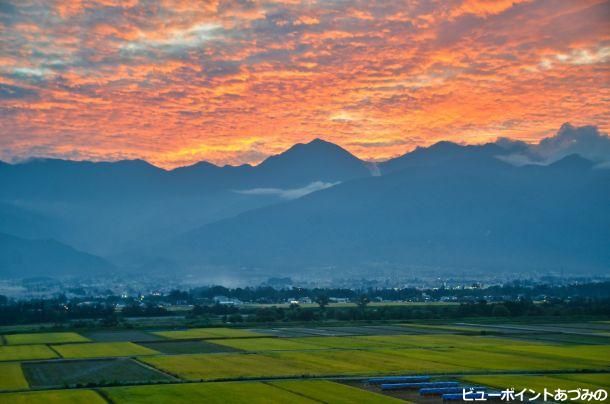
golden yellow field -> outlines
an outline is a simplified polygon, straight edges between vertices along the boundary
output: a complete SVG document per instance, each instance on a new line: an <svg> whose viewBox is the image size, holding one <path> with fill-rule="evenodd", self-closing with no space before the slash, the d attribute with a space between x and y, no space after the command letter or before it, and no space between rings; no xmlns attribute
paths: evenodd
<svg viewBox="0 0 610 404"><path fill-rule="evenodd" d="M54 345L53 348L65 358L85 358L108 357L137 356L138 355L152 355L157 354L160 352L129 342L101 342L99 343L75 344Z"/></svg>
<svg viewBox="0 0 610 404"><path fill-rule="evenodd" d="M389 335L371 334L365 326L346 327L346 332L363 331L361 335L333 336L302 336L316 333L316 329L295 328L293 333L287 332L280 337L264 335L265 329L200 328L156 332L164 340L136 343L125 340L117 342L32 343L80 338L79 334L65 333L27 334L10 342L18 345L0 345L0 394L0 403L42 402L95 404L107 398L116 403L188 403L193 402L218 403L307 403L311 402L352 403L396 402L397 398L379 394L380 390L359 388L359 383L345 385L331 380L336 377L367 377L379 375L429 375L443 379L447 373L464 382L496 388L518 387L539 388L610 388L610 340L597 339L587 345L574 335L558 334L558 342L543 342L530 338L531 334L517 335L473 335L450 324L444 327L421 327L423 334L396 334L397 327L371 327L374 332L388 331ZM141 337L151 333L141 330L115 334L124 338ZM190 351L194 344L205 345L205 350ZM312 377L329 377L331 381L307 380ZM251 379L276 379L265 382ZM545 372L536 376L522 374Z"/></svg>
<svg viewBox="0 0 610 404"><path fill-rule="evenodd" d="M25 389L29 387L28 383L23 374L20 363L14 362L9 363L0 363L0 390L8 390Z"/></svg>
<svg viewBox="0 0 610 404"><path fill-rule="evenodd" d="M89 390L51 390L49 391L43 391L20 393L16 393L0 394L0 404L34 404L38 403L53 404L108 404L100 395L93 391Z"/></svg>
<svg viewBox="0 0 610 404"><path fill-rule="evenodd" d="M67 343L76 342L88 342L91 340L73 332L59 332L55 333L41 333L19 334L6 335L5 338L8 345L35 344Z"/></svg>
<svg viewBox="0 0 610 404"><path fill-rule="evenodd" d="M59 357L58 355L46 345L20 345L18 346L0 346L0 361L16 361L23 360L46 359Z"/></svg>
<svg viewBox="0 0 610 404"><path fill-rule="evenodd" d="M402 401L370 392L328 381L283 381L270 383L254 382L196 383L177 385L143 386L108 388L102 390L114 403L122 403L147 404L151 402L162 404L187 403L192 403L196 402L209 404L240 403L258 404L269 403L292 403L297 404L320 403L335 403L339 404L356 403L397 403Z"/></svg>
<svg viewBox="0 0 610 404"><path fill-rule="evenodd" d="M153 334L171 339L203 339L226 338L255 337L263 335L256 333L247 330L226 328L194 328L194 329L170 331L164 331L156 332Z"/></svg>

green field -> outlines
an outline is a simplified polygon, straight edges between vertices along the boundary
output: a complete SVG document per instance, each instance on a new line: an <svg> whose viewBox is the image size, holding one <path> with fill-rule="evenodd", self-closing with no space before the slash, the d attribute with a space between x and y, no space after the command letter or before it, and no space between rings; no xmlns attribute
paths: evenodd
<svg viewBox="0 0 610 404"><path fill-rule="evenodd" d="M572 344L583 344L602 345L606 345L610 343L610 338L602 336L584 335L560 334L553 334L547 333L545 334L532 334L520 336L514 336L514 338L535 342L536 341L540 341L541 343Z"/></svg>
<svg viewBox="0 0 610 404"><path fill-rule="evenodd" d="M115 382L128 383L168 381L173 379L162 373L129 359L102 359L98 360L61 361L39 362L29 362L23 364L23 371L31 387L55 387L85 385L91 383L100 384L117 383Z"/></svg>
<svg viewBox="0 0 610 404"><path fill-rule="evenodd" d="M215 344L221 345L241 350L254 351L283 350L297 350L318 349L322 346L307 343L308 338L299 340L290 338L251 338L249 339L230 339L214 340Z"/></svg>
<svg viewBox="0 0 610 404"><path fill-rule="evenodd" d="M23 345L21 346L0 346L0 361L15 361L24 360L47 359L59 357L58 355L46 345Z"/></svg>
<svg viewBox="0 0 610 404"><path fill-rule="evenodd" d="M525 387L533 389L610 388L610 344L590 344L591 336L551 331L544 333L514 330L501 336L472 334L470 328L450 324L418 327L418 333L395 334L403 327L383 324L375 327L360 326L308 328L304 327L265 329L200 328L166 331L139 330L111 331L104 330L90 331L84 336L109 341L68 343L67 338L85 338L75 333L20 334L23 342L0 347L0 390L43 390L34 392L0 393L0 403L9 402L94 403L99 402L128 403L188 403L192 402L219 403L302 403L317 402L336 403L399 402L401 398L420 403L418 392L395 392L382 395L377 387L337 378L398 374L403 375L429 374L444 379L450 374L464 382L496 388ZM570 324L571 328L587 329L587 324ZM311 380L310 377L326 377L331 380ZM548 338L552 341L539 341L537 337Z"/></svg>
<svg viewBox="0 0 610 404"><path fill-rule="evenodd" d="M215 340L214 343L252 352L258 351L281 350L304 350L327 349L335 348L338 349L353 349L401 347L401 343L389 341L385 341L382 339L368 339L365 337L356 337L346 336L344 337L310 337L288 338L273 338L239 339Z"/></svg>
<svg viewBox="0 0 610 404"><path fill-rule="evenodd" d="M34 403L57 404L108 404L100 395L93 391L89 390L57 390L55 391L44 391L20 393L16 393L0 394L0 403L13 404L30 404Z"/></svg>
<svg viewBox="0 0 610 404"><path fill-rule="evenodd" d="M84 336L95 342L147 342L165 340L161 337L148 332L133 330L120 331L95 331L82 333Z"/></svg>
<svg viewBox="0 0 610 404"><path fill-rule="evenodd" d="M341 404L358 403L364 404L371 403L397 403L403 401L389 397L333 382L327 381L280 381L268 383L271 385L320 402Z"/></svg>
<svg viewBox="0 0 610 404"><path fill-rule="evenodd" d="M164 371L188 380L233 378L267 376L285 376L298 374L300 370L290 363L279 360L272 357L250 354L201 354L199 355L178 355L141 358L142 361Z"/></svg>
<svg viewBox="0 0 610 404"><path fill-rule="evenodd" d="M309 374L317 375L338 374L356 375L397 373L412 374L453 372L465 369L461 366L443 361L435 355L426 355L428 350L388 350L359 350L355 351L345 350L335 350L304 352L278 352L272 354L280 357L284 360L292 361L299 368L307 369Z"/></svg>
<svg viewBox="0 0 610 404"><path fill-rule="evenodd" d="M255 337L263 335L246 330L226 328L195 328L195 329L171 331L166 331L156 332L153 334L170 339L202 339L225 338Z"/></svg>
<svg viewBox="0 0 610 404"><path fill-rule="evenodd" d="M113 402L118 403L148 404L152 402L157 404L190 403L222 404L227 403L249 403L253 404L264 403L293 403L298 404L315 403L315 401L281 389L262 383L228 382L230 383L216 383L169 385L109 388L102 390Z"/></svg>
<svg viewBox="0 0 610 404"><path fill-rule="evenodd" d="M109 342L105 343L101 342L99 343L76 344L54 345L53 348L65 358L87 358L110 357L134 356L141 355L152 355L160 353L154 350L129 342Z"/></svg>
<svg viewBox="0 0 610 404"><path fill-rule="evenodd" d="M554 376L559 379L565 379L578 382L586 383L597 388L601 387L607 389L605 390L610 390L610 375L606 373L601 373L597 374L562 374Z"/></svg>
<svg viewBox="0 0 610 404"><path fill-rule="evenodd" d="M428 330L436 330L446 332L452 332L475 333L481 333L479 332L484 331L488 332L493 330L476 327L469 326L449 325L441 325L419 324L404 324L405 327L421 329Z"/></svg>
<svg viewBox="0 0 610 404"><path fill-rule="evenodd" d="M226 339L214 340L214 343L239 349L249 351L290 350L300 350L334 348L340 349L399 348L476 348L488 346L494 347L516 345L536 345L538 342L521 341L507 338L476 336L469 336L449 334L426 334L424 335L388 335L366 336L324 337L272 338L240 339Z"/></svg>
<svg viewBox="0 0 610 404"><path fill-rule="evenodd" d="M356 339L361 339L378 343L390 344L397 347L410 348L478 348L486 346L490 346L494 347L516 345L536 345L536 342L526 342L506 337L484 336L458 335L456 334L422 334L418 335L387 335L371 336L353 337Z"/></svg>
<svg viewBox="0 0 610 404"><path fill-rule="evenodd" d="M530 345L516 346L514 345L500 348L504 351L512 353L515 352L520 356L532 356L554 358L561 358L573 361L586 362L596 367L610 366L610 351L607 345L582 345L560 346L550 346Z"/></svg>
<svg viewBox="0 0 610 404"><path fill-rule="evenodd" d="M567 361L562 357L556 357L544 355L518 355L499 352L492 352L490 348L483 350L460 348L449 348L447 349L410 349L385 351L403 357L405 361L421 360L458 367L464 372L487 371L516 371L520 370L537 371L564 370L605 369L603 365L589 361L576 359ZM502 346L492 348L501 351Z"/></svg>
<svg viewBox="0 0 610 404"><path fill-rule="evenodd" d="M55 333L42 333L20 334L5 335L7 344L10 345L33 344L44 344L63 343L84 342L88 342L91 340L73 332L59 332Z"/></svg>
<svg viewBox="0 0 610 404"><path fill-rule="evenodd" d="M335 375L342 374L349 375L406 372L411 373L453 371L460 370L459 366L447 364L441 364L418 359L401 357L392 352L335 350L300 352L296 351L270 352L262 354L235 354L164 356L141 358L144 362L175 375L191 380L205 379L209 380L233 378L314 375Z"/></svg>
<svg viewBox="0 0 610 404"><path fill-rule="evenodd" d="M237 382L193 384L134 387L107 388L102 390L114 403L148 403L152 400L156 403L190 403L194 402L209 403L320 403L392 403L401 401L388 397L329 381L289 381L268 383L256 382Z"/></svg>
<svg viewBox="0 0 610 404"><path fill-rule="evenodd" d="M185 354L208 353L231 352L235 352L240 350L232 347L204 341L185 341L177 340L175 341L145 342L138 343L140 345L165 354Z"/></svg>
<svg viewBox="0 0 610 404"><path fill-rule="evenodd" d="M8 390L27 389L29 386L27 381L24 375L20 363L0 363L0 390Z"/></svg>
<svg viewBox="0 0 610 404"><path fill-rule="evenodd" d="M386 341L382 339L377 340L373 339L369 339L366 337L361 337L356 336L352 337L319 337L303 338L301 340L320 347L326 348L349 349L387 348L397 348L401 345L390 340Z"/></svg>
<svg viewBox="0 0 610 404"><path fill-rule="evenodd" d="M404 340L407 347L398 349L389 347L361 350L310 350L312 345L302 345L300 341L284 341L280 339L263 339L261 353L246 355L242 354L173 356L151 357L142 359L151 365L188 379L220 379L227 378L281 376L386 373L439 373L460 370L464 372L487 371L506 371L527 370L531 371L605 369L610 365L607 346L548 347L512 341L513 345L505 343L504 339L489 337L469 337L465 339L458 338L454 341L451 335L433 335L427 344L416 344L413 339L421 336L406 336L362 337L367 340L382 342L393 341L397 344ZM245 341L222 341L222 343L245 349L256 348L257 339ZM344 337L348 348L350 341L361 339ZM305 341L315 338L323 342L324 336L301 339Z"/></svg>

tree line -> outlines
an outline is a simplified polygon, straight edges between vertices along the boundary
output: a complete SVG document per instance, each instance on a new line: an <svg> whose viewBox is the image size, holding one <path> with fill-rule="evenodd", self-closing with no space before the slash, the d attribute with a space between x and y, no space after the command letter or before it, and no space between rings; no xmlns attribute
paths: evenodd
<svg viewBox="0 0 610 404"><path fill-rule="evenodd" d="M279 322L354 321L453 319L472 317L491 317L580 316L602 316L610 318L610 298L596 298L552 299L541 303L525 298L501 302L489 302L482 300L452 305L394 305L370 306L368 297L362 295L356 305L351 307L342 307L328 306L327 297L321 296L316 307L302 307L296 303L286 307L273 306L267 307L257 307L226 305L217 303L210 305L196 305L181 314L188 319L197 319L204 323L213 319L228 323L275 323ZM136 317L158 317L178 314L151 303L128 305L119 311L114 307L105 303L84 305L50 299L43 301L15 302L0 305L0 325L39 323L63 323L71 321L75 324L85 324L84 320L90 321L97 320L96 326L118 326L121 319Z"/></svg>

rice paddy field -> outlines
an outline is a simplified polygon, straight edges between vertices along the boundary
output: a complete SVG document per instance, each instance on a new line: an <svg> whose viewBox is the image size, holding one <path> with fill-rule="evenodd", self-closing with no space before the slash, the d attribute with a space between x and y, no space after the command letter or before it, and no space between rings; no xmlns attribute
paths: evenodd
<svg viewBox="0 0 610 404"><path fill-rule="evenodd" d="M73 332L57 332L59 333L21 334L6 335L5 338L7 345L34 344L65 343L80 342L89 342L90 340L83 336Z"/></svg>
<svg viewBox="0 0 610 404"><path fill-rule="evenodd" d="M128 403L147 403L154 397L154 403L187 403L191 402L212 403L242 402L253 403L322 403L400 403L400 400L329 381L281 381L279 382L242 382L208 383L154 386L123 387L103 389L103 394L113 402Z"/></svg>
<svg viewBox="0 0 610 404"><path fill-rule="evenodd" d="M171 331L156 332L153 334L170 339L209 339L230 338L253 337L261 336L260 334L246 330L241 329L221 328L195 328L195 329Z"/></svg>
<svg viewBox="0 0 610 404"><path fill-rule="evenodd" d="M151 355L158 354L159 352L131 342L111 342L103 343L80 344L74 344L56 345L50 346L64 358L92 358L115 357L121 357L143 355Z"/></svg>
<svg viewBox="0 0 610 404"><path fill-rule="evenodd" d="M162 341L165 339L163 338L147 332L135 330L113 331L105 331L101 330L99 331L95 331L83 333L84 336L92 341L97 342L143 342Z"/></svg>
<svg viewBox="0 0 610 404"><path fill-rule="evenodd" d="M46 345L22 345L20 346L0 346L0 361L17 361L24 360L47 359L58 357L58 354Z"/></svg>
<svg viewBox="0 0 610 404"><path fill-rule="evenodd" d="M26 389L29 387L28 382L25 377L22 370L20 363L16 362L10 363L0 363L0 390L11 390Z"/></svg>
<svg viewBox="0 0 610 404"><path fill-rule="evenodd" d="M237 352L240 350L229 346L197 340L193 341L183 341L179 340L177 341L162 341L139 343L140 345L165 354L192 354L209 353L232 352Z"/></svg>
<svg viewBox="0 0 610 404"><path fill-rule="evenodd" d="M449 323L445 324L401 324L377 326L266 328L197 328L191 329L106 331L33 333L14 333L1 336L5 344L0 346L0 403L150 403L221 403L340 403L443 402L439 397L420 397L416 392L386 391L365 382L369 377L395 375L428 375L434 380L450 380L466 385L486 386L490 389L610 389L610 339L607 322L584 322L583 323L510 325Z"/></svg>
<svg viewBox="0 0 610 404"><path fill-rule="evenodd" d="M75 361L62 361L28 362L22 364L22 370L29 383L30 387L35 388L56 387L125 382L130 383L171 381L176 380L166 374L146 366L135 360L124 358L122 359L110 359ZM26 381L25 387L29 386Z"/></svg>
<svg viewBox="0 0 610 404"><path fill-rule="evenodd" d="M13 404L26 404L37 403L60 404L66 403L73 404L106 404L107 402L102 396L95 392L90 390L50 390L48 391L42 391L19 393L10 393L0 395L0 403Z"/></svg>

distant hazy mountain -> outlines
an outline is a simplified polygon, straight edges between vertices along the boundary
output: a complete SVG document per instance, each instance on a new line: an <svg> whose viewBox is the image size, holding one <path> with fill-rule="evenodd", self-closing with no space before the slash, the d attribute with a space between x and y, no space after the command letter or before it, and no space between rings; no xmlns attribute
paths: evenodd
<svg viewBox="0 0 610 404"><path fill-rule="evenodd" d="M354 156L344 149L332 143L320 139L316 139L306 144L296 144L284 152L270 157L257 166L245 165L236 167L230 166L219 167L209 163L201 162L194 165L176 169L171 172L171 176L180 180L189 180L192 185L199 181L203 184L213 184L218 187L238 189L272 187L277 188L294 188L303 187L317 181L333 183L371 175L366 163Z"/></svg>
<svg viewBox="0 0 610 404"><path fill-rule="evenodd" d="M167 171L140 160L101 163L40 159L17 164L0 164L0 228L5 246L0 261L15 269L22 265L59 275L73 260L93 263L100 259L72 249L104 256L126 269L145 271L188 270L206 275L210 268L240 272L299 273L316 269L337 276L349 272L364 277L370 269L388 267L404 271L417 267L467 271L505 271L558 270L608 272L610 262L610 172L604 159L593 162L574 154L557 160L523 143L508 141L468 147L445 141L375 165L377 176L373 176L367 164L335 144L318 139L306 144L298 144L256 166L220 167L206 162ZM579 142L585 151L578 127L561 128L570 132L570 143ZM511 161L555 162L549 165L513 165L506 162ZM594 145L610 141L597 133ZM56 241L26 241L52 238Z"/></svg>
<svg viewBox="0 0 610 404"><path fill-rule="evenodd" d="M337 145L316 138L312 142L305 144L297 144L283 153L270 157L257 166L252 185L263 186L286 187L305 186L315 181L329 182L333 183L372 175L365 163Z"/></svg>
<svg viewBox="0 0 610 404"><path fill-rule="evenodd" d="M205 162L168 171L156 167L142 160L128 160L113 162L72 161L53 159L34 159L18 164L0 164L0 200L70 201L109 200L116 198L144 198L174 192L181 196L199 195L222 189L243 189L257 187L295 188L306 186L313 182L338 182L370 175L367 164L337 145L318 139L306 144L297 144L280 154L269 157L257 166L246 165L221 167Z"/></svg>
<svg viewBox="0 0 610 404"><path fill-rule="evenodd" d="M0 164L0 205L0 231L34 238L51 236L82 250L104 255L112 255L122 251L157 242L210 222L233 216L244 211L282 201L289 195L300 195L339 182L370 175L365 163L338 146L318 139L306 144L298 144L281 154L270 157L257 166L220 167L204 162L170 171L163 170L141 160L110 162L82 162L48 159L35 159L15 165ZM15 217L17 206L27 206L30 219ZM35 216L60 225L50 230L50 225L41 226Z"/></svg>
<svg viewBox="0 0 610 404"><path fill-rule="evenodd" d="M38 213L32 211L12 204L0 202L0 233L5 233L26 238L34 238L41 237L48 238L55 237L61 224L54 221Z"/></svg>
<svg viewBox="0 0 610 404"><path fill-rule="evenodd" d="M335 274L383 265L406 268L420 266L465 270L477 269L515 271L560 270L608 272L610 263L610 170L593 169L593 163L578 156L569 156L549 166L533 166L517 167L504 163L493 157L496 152L493 147L470 148L451 144L443 144L401 159L407 168L384 176L353 180L296 200L243 213L235 217L209 224L156 248L154 254L189 268L219 267L236 269L267 268L282 273L299 272L306 268L337 268Z"/></svg>
<svg viewBox="0 0 610 404"><path fill-rule="evenodd" d="M0 233L0 277L19 277L46 276L76 276L99 275L113 269L112 265L100 257L78 251L70 247L51 239L41 240L28 240Z"/></svg>
<svg viewBox="0 0 610 404"><path fill-rule="evenodd" d="M53 159L34 159L18 164L0 166L0 198L7 200L14 199L40 201L78 201L110 199L126 194L151 192L161 186L165 171L153 166L143 160L132 160L113 162L102 162L72 161Z"/></svg>
<svg viewBox="0 0 610 404"><path fill-rule="evenodd" d="M444 163L451 160L468 159L488 159L505 155L510 153L512 149L502 147L494 143L490 143L482 145L470 145L464 146L454 143L446 141L441 141L429 147L418 147L413 151L402 156L383 162L376 164L383 175L392 172L411 168L419 166L430 166Z"/></svg>

